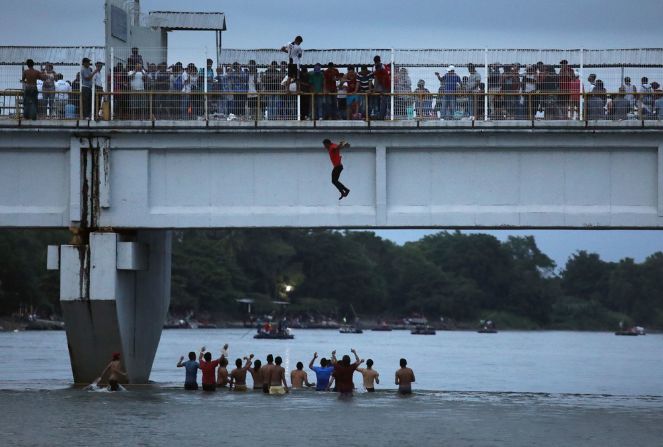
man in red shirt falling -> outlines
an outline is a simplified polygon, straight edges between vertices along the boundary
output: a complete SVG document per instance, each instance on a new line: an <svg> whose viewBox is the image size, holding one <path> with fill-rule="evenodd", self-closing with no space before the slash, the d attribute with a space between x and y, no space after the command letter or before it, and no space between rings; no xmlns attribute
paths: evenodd
<svg viewBox="0 0 663 447"><path fill-rule="evenodd" d="M349 148L351 144L342 141L337 144L332 143L329 139L325 139L323 142L324 147L328 150L331 161L333 165L332 175L331 173L332 184L338 189L341 194L339 200L345 197L349 194L350 190L338 180L343 169L340 152L341 149Z"/></svg>

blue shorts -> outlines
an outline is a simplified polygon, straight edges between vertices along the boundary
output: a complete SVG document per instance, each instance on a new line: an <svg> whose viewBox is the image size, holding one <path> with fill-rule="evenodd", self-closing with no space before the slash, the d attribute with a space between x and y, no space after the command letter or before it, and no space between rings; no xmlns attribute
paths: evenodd
<svg viewBox="0 0 663 447"><path fill-rule="evenodd" d="M346 105L349 107L355 102L359 103L360 101L360 96L356 95L348 95L346 99Z"/></svg>

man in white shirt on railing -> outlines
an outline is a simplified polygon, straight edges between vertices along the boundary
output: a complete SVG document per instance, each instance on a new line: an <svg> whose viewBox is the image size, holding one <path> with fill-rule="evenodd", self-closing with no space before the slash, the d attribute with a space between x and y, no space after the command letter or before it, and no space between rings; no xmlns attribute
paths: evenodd
<svg viewBox="0 0 663 447"><path fill-rule="evenodd" d="M64 106L68 103L69 99L69 93L72 89L70 84L63 79L63 75L59 72L56 76L55 87L55 100L54 104L55 112L55 117L61 120L64 116Z"/></svg>
<svg viewBox="0 0 663 447"><path fill-rule="evenodd" d="M288 53L288 58L289 58L287 71L288 79L285 85L290 85L293 80L297 80L301 62L303 55L303 51L301 47L303 40L302 36L296 36L293 42L288 43L281 48L281 51Z"/></svg>

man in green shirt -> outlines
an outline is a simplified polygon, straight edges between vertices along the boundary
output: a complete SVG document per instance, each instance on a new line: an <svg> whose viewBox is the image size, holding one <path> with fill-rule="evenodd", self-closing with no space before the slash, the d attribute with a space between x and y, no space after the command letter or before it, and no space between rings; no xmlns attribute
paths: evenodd
<svg viewBox="0 0 663 447"><path fill-rule="evenodd" d="M323 116L324 98L321 94L323 91L323 73L321 69L321 64L317 63L314 67L314 70L308 74L308 81L310 85L311 91L314 95L315 107L315 119L321 119Z"/></svg>

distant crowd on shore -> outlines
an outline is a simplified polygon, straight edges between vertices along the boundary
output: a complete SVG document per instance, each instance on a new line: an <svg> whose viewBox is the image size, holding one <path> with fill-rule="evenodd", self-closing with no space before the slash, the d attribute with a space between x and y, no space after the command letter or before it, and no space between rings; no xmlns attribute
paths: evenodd
<svg viewBox="0 0 663 447"><path fill-rule="evenodd" d="M125 63L117 62L104 79L101 74L103 63L97 62L93 69L88 58L83 59L81 69L73 81L65 81L49 62L39 71L34 68L34 62L28 59L23 77L25 118L48 117L78 117L79 101L83 118L91 118L92 84L100 92L109 91L112 82L115 94L113 114L119 119L196 119L204 115L226 119L367 119L382 120L391 114L391 91L394 86L394 116L399 119L416 117L420 119L481 119L485 113L491 119L579 119L581 94L587 94L585 108L588 119L661 119L663 115L663 92L659 83L642 76L638 87L625 75L617 92L609 94L602 80L591 73L583 85L579 73L564 59L556 66L538 62L532 65L495 63L488 65L487 79L483 80L474 63L465 64L468 74L461 77L454 65L446 65L444 74L434 73L440 84L436 94L430 91L423 79L418 80L414 89L407 67L383 63L380 55L374 56L373 65L348 65L341 67L332 62L303 64L302 36L298 36L280 49L288 55L288 61L273 61L261 71L254 59L246 63L216 64L208 58L203 69L192 63L145 63L138 48L133 48ZM307 93L301 97L298 117L297 98L299 93ZM205 102L202 92L215 94ZM93 108L100 114L101 103Z"/></svg>

